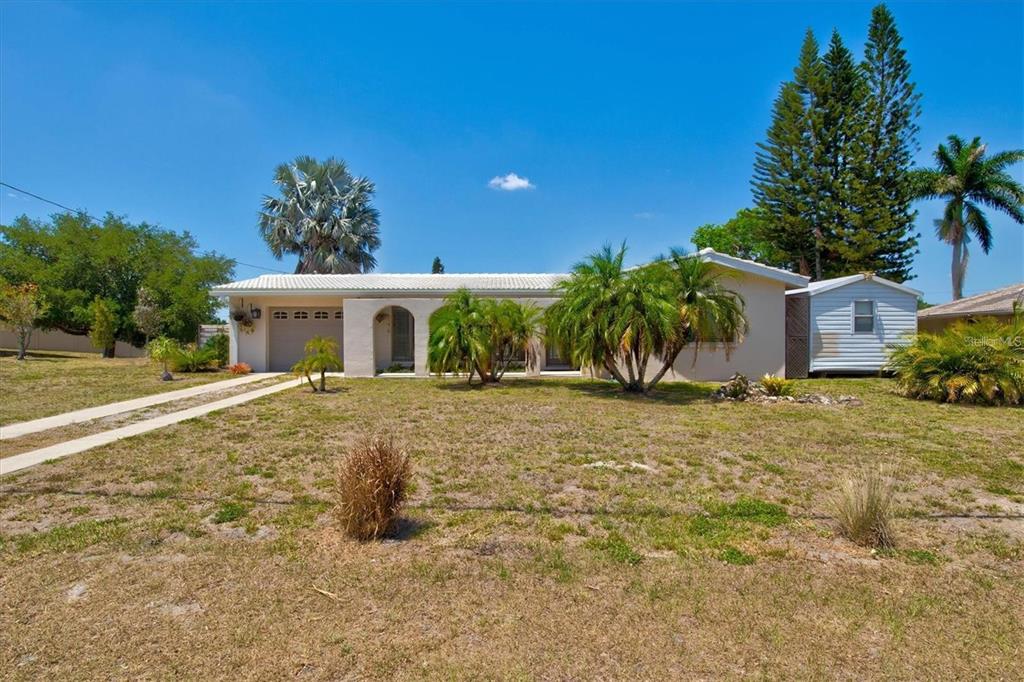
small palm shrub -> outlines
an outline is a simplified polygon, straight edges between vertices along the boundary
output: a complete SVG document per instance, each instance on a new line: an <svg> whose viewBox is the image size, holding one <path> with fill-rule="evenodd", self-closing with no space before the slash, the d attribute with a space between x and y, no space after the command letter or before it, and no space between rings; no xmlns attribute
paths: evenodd
<svg viewBox="0 0 1024 682"><path fill-rule="evenodd" d="M336 478L336 489L337 493L336 514L345 532L352 537L362 541L380 538L389 532L393 527L406 496L411 476L411 463L407 454L400 450L390 436L376 436L358 441L338 467Z"/></svg>
<svg viewBox="0 0 1024 682"><path fill-rule="evenodd" d="M971 324L960 322L939 333L919 333L913 341L891 351L888 367L895 375L898 388L907 397L955 403L971 403L991 405L1024 405L1024 314L1018 311L1010 323L1001 323L992 318L983 319Z"/></svg>
<svg viewBox="0 0 1024 682"><path fill-rule="evenodd" d="M238 375L244 375L252 372L251 366L244 362L239 362L229 366L228 370L231 374Z"/></svg>
<svg viewBox="0 0 1024 682"><path fill-rule="evenodd" d="M860 545L876 548L891 548L894 544L894 535L891 525L893 516L892 507L894 492L894 480L881 468L865 469L857 475L843 481L833 501L833 505L841 534L850 540Z"/></svg>
<svg viewBox="0 0 1024 682"><path fill-rule="evenodd" d="M216 334L208 339L203 346L203 348L209 350L213 357L218 367L223 367L227 366L229 358L229 337L225 334Z"/></svg>
<svg viewBox="0 0 1024 682"><path fill-rule="evenodd" d="M326 393L326 372L343 370L343 363L338 354L338 343L334 338L316 335L306 343L304 349L306 356L292 367L292 372L298 376L306 378L314 393L319 392ZM318 372L320 376L319 388L314 383L311 375Z"/></svg>
<svg viewBox="0 0 1024 682"><path fill-rule="evenodd" d="M215 369L217 361L215 352L205 347L200 348L193 344L189 344L178 348L171 354L169 360L172 370L186 373L208 371Z"/></svg>
<svg viewBox="0 0 1024 682"><path fill-rule="evenodd" d="M161 377L165 381L172 380L172 376L168 370L168 366L176 355L181 349L179 343L174 339L166 337L159 337L150 341L147 345L147 351L152 359L162 363L163 372Z"/></svg>
<svg viewBox="0 0 1024 682"><path fill-rule="evenodd" d="M759 381L768 396L785 396L792 394L793 382L784 378L769 374L765 374Z"/></svg>

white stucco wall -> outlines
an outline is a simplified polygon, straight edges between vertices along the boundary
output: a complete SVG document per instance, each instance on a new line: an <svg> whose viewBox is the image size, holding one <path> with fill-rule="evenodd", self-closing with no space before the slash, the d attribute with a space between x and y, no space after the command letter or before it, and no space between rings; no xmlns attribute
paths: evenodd
<svg viewBox="0 0 1024 682"><path fill-rule="evenodd" d="M680 380L725 381L738 372L753 378L769 373L784 377L785 367L785 286L782 282L754 275L727 270L721 281L724 286L743 296L749 329L742 341L734 344L727 360L724 345L702 345L695 362L692 348L685 348L662 380L667 381ZM647 376L652 377L662 367L658 358L652 358L648 363ZM593 373L606 378L607 374L603 371Z"/></svg>

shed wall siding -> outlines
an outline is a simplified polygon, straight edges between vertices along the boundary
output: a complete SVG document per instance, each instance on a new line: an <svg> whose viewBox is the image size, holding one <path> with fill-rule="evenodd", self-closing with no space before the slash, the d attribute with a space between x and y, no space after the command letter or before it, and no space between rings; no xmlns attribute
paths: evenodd
<svg viewBox="0 0 1024 682"><path fill-rule="evenodd" d="M872 281L860 281L812 296L810 312L811 328L811 371L877 371L883 367L887 359L887 345L902 341L906 335L917 332L917 304L915 296ZM875 300L875 330L871 333L853 333L853 305L856 300Z"/></svg>

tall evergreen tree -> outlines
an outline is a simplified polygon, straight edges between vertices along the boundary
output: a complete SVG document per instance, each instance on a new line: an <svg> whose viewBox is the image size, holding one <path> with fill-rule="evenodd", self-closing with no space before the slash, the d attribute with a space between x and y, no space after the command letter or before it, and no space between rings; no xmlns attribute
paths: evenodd
<svg viewBox="0 0 1024 682"><path fill-rule="evenodd" d="M788 257L789 265L803 274L810 274L815 254L815 244L809 216L813 206L809 199L807 190L811 185L808 176L810 169L803 100L796 84L789 82L783 84L775 101L771 125L768 130L766 141L758 144L755 162L753 185L754 198L758 206L769 218L766 236Z"/></svg>
<svg viewBox="0 0 1024 682"><path fill-rule="evenodd" d="M909 173L917 141L920 96L910 78L910 66L892 15L883 4L873 8L861 70L866 90L859 129L851 153L854 172L851 180L857 208L850 216L849 228L844 234L841 249L847 271L873 271L896 282L909 279L912 260L917 251L918 235L912 230L916 212L911 209L913 190Z"/></svg>
<svg viewBox="0 0 1024 682"><path fill-rule="evenodd" d="M848 274L851 256L860 256L858 249L846 249L848 243L856 243L858 237L854 219L860 207L853 185L855 164L853 154L861 129L863 104L865 96L864 81L851 53L845 46L838 32L833 30L827 53L821 58L825 82L819 102L821 121L821 135L816 141L815 160L821 200L817 208L821 234L819 252L820 258L815 274L816 279Z"/></svg>
<svg viewBox="0 0 1024 682"><path fill-rule="evenodd" d="M802 99L803 109L803 134L806 146L801 152L804 174L798 189L802 194L805 207L805 227L813 244L811 261L807 270L800 270L801 274L812 275L817 279L821 278L823 255L828 239L822 208L827 199L824 175L827 162L823 140L826 136L824 106L827 96L828 76L819 53L819 45L811 29L807 29L801 48L799 60L794 72L794 81Z"/></svg>

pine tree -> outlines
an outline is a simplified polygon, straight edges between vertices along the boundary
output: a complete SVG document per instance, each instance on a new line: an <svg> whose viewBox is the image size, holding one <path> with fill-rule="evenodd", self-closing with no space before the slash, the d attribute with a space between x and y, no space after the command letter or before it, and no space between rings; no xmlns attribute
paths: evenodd
<svg viewBox="0 0 1024 682"><path fill-rule="evenodd" d="M445 270L444 266L439 256L435 256L432 265L431 274L444 274Z"/></svg>
<svg viewBox="0 0 1024 682"><path fill-rule="evenodd" d="M783 84L774 104L772 119L765 142L758 144L754 168L753 191L758 207L770 217L766 237L788 256L792 267L804 274L810 274L815 252L812 224L809 219L812 207L808 197L810 162L807 153L809 149L804 103L797 85L791 81Z"/></svg>
<svg viewBox="0 0 1024 682"><path fill-rule="evenodd" d="M909 172L916 147L920 97L910 79L910 67L891 13L883 4L873 8L861 71L865 82L865 95L859 131L852 152L854 170L851 190L858 208L850 217L850 228L845 236L843 251L847 272L873 271L896 282L909 279L912 260L917 251L918 235L912 230L916 212L911 210L912 190Z"/></svg>
<svg viewBox="0 0 1024 682"><path fill-rule="evenodd" d="M859 197L854 190L855 152L862 129L862 114L866 91L863 78L850 51L846 48L838 32L833 31L828 50L821 59L825 82L819 102L821 121L821 134L817 140L814 155L821 199L818 205L818 214L822 236L819 252L821 258L815 274L815 279L850 274L850 264L863 258L865 251L870 253L873 245L870 239L863 239L855 217L860 210Z"/></svg>

